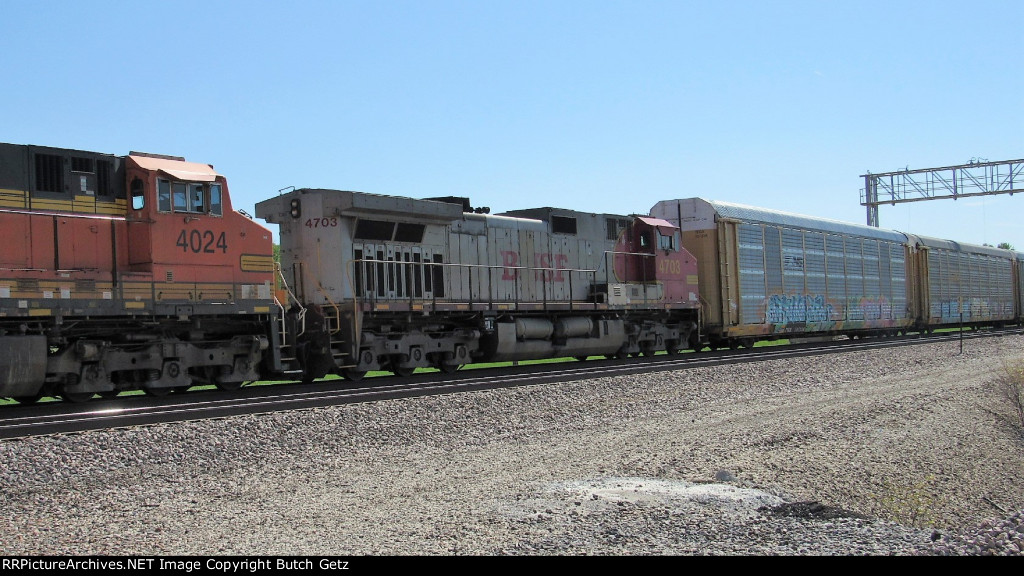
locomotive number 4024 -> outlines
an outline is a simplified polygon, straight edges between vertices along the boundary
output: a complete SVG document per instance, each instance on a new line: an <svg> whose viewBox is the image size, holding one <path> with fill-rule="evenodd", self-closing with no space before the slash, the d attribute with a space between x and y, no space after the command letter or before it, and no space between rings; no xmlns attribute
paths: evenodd
<svg viewBox="0 0 1024 576"><path fill-rule="evenodd" d="M226 232L220 232L218 236L214 231L193 229L191 230L182 230L175 245L181 248L183 252L202 253L215 253L219 250L222 254L227 252Z"/></svg>

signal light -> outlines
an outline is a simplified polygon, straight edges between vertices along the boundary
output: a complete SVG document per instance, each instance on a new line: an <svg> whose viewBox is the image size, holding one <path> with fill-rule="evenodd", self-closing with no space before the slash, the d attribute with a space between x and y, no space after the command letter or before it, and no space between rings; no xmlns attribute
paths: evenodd
<svg viewBox="0 0 1024 576"><path fill-rule="evenodd" d="M290 202L290 214L292 218L299 218L301 214L301 207L299 199L292 199Z"/></svg>

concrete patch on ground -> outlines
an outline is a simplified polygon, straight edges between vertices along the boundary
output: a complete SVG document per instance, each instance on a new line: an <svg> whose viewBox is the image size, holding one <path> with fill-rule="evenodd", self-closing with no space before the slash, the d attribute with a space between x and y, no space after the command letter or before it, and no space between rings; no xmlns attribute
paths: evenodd
<svg viewBox="0 0 1024 576"><path fill-rule="evenodd" d="M775 506L785 502L782 498L757 489L744 488L722 483L693 483L680 480L670 480L643 478L605 478L599 479L557 483L549 488L551 491L568 493L589 501L624 502L645 505L667 505L689 503L718 507L737 511L744 509L754 511L763 506Z"/></svg>

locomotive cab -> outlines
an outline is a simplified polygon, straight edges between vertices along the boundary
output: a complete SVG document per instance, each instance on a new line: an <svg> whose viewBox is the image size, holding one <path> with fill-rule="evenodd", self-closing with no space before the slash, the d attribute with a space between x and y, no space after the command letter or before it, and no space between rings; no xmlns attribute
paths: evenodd
<svg viewBox="0 0 1024 576"><path fill-rule="evenodd" d="M154 293L154 306L157 311L181 316L218 310L224 304L247 300L263 300L263 305L258 312L268 312L273 268L270 232L232 209L225 178L216 172L211 165L187 162L182 158L133 152L127 157L126 168L130 204L127 212L128 268L131 272L151 274L157 283Z"/></svg>
<svg viewBox="0 0 1024 576"><path fill-rule="evenodd" d="M639 299L644 302L685 303L697 306L697 264L695 258L681 245L679 228L667 221L657 218L638 216L620 237L615 249L615 275L627 285L631 300ZM610 297L615 298L616 289L613 285Z"/></svg>

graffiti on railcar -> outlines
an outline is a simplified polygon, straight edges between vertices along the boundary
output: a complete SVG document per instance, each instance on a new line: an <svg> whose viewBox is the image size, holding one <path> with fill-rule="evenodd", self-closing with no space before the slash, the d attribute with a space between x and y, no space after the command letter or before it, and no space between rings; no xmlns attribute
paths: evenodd
<svg viewBox="0 0 1024 576"><path fill-rule="evenodd" d="M828 302L823 295L783 295L775 294L768 298L766 309L766 321L773 324L810 323L827 322L833 318L835 313L834 305Z"/></svg>
<svg viewBox="0 0 1024 576"><path fill-rule="evenodd" d="M1013 304L1009 302L976 298L964 298L962 307L959 299L948 300L934 303L931 310L931 316L940 318L944 323L955 323L960 320L962 311L964 320L980 320L1004 318L1009 318L1013 316Z"/></svg>
<svg viewBox="0 0 1024 576"><path fill-rule="evenodd" d="M868 320L893 319L893 304L884 296L876 298L861 298L849 313L850 319Z"/></svg>
<svg viewBox="0 0 1024 576"><path fill-rule="evenodd" d="M768 298L766 304L766 322L777 325L798 324L819 324L847 320L861 321L872 320L886 320L895 318L893 304L885 296L874 298L861 298L851 302L844 312L842 305L834 303L823 295L814 294L802 295L791 295L775 294Z"/></svg>

